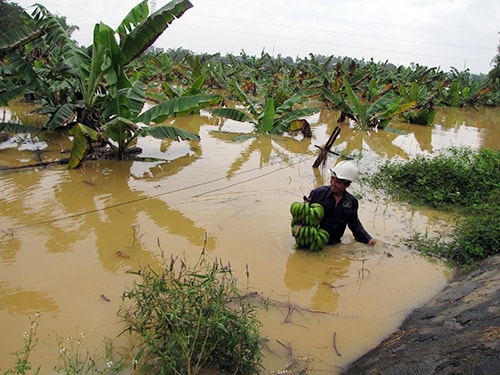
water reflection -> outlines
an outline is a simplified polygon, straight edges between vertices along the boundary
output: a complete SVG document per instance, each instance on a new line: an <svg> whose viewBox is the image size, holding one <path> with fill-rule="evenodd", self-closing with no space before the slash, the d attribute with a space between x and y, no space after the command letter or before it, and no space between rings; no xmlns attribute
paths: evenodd
<svg viewBox="0 0 500 375"><path fill-rule="evenodd" d="M0 299L0 311L7 311L10 315L19 314L24 314L26 315L43 312L57 313L58 307L54 299L50 297L48 293L41 291L29 290L19 287L15 288L11 287L5 282L0 282L0 288L1 292Z"/></svg>
<svg viewBox="0 0 500 375"><path fill-rule="evenodd" d="M348 257L338 256L332 256L315 253L308 253L306 249L295 252L288 257L286 264L286 270L284 278L284 282L289 289L293 291L312 290L313 294L310 301L310 307L316 311L334 313L337 309L337 305L339 297L337 288L341 287L341 281L346 275L351 262Z"/></svg>
<svg viewBox="0 0 500 375"><path fill-rule="evenodd" d="M67 252L74 248L79 241L92 241L105 268L116 273L124 259L130 258L129 264L141 258L146 264L155 262L151 255L150 249L145 249L134 231L146 218L154 223L157 228L163 228L170 233L182 237L191 244L199 248L205 245L207 250L214 250L216 242L215 238L209 236L205 244L205 228L200 227L192 220L179 211L170 207L164 198L169 192L159 193L157 198L151 198L150 192L137 189L133 181L138 179L130 173L132 162L123 162L104 161L86 163L84 168L76 170L48 170L45 174L28 172L28 176L18 173L13 173L1 180L1 185L17 185L17 193L8 196L8 201L2 198L3 238L7 240L9 246L4 246L1 252L3 259L14 260L16 252L20 249L21 243L17 238L23 228L35 226L39 236L44 238L44 248L50 252ZM168 168L164 165L157 165L149 171L149 178L153 184L159 184L165 177L177 173L185 162L180 160L177 167ZM115 254L118 250L124 257L117 258ZM139 203L147 200L147 205L140 206Z"/></svg>
<svg viewBox="0 0 500 375"><path fill-rule="evenodd" d="M272 163L279 163L285 165L292 165L291 154L302 153L308 153L311 142L311 138L302 138L298 139L290 136L282 136L262 134L239 134L230 132L218 131L211 131L210 136L217 139L239 145L240 155L231 164L226 174L227 178L231 178L244 167L256 153L259 157L259 166L263 167Z"/></svg>

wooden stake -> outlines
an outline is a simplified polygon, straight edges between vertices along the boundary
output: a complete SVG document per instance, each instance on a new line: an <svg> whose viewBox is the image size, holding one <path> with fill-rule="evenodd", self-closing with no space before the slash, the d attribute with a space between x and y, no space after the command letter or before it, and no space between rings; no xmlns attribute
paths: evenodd
<svg viewBox="0 0 500 375"><path fill-rule="evenodd" d="M333 153L330 149L338 136L340 133L340 129L337 125L326 143L323 147L315 146L317 147L321 150L320 153L315 161L313 165L313 168L318 168L321 164L325 162L327 157L327 153L329 152Z"/></svg>

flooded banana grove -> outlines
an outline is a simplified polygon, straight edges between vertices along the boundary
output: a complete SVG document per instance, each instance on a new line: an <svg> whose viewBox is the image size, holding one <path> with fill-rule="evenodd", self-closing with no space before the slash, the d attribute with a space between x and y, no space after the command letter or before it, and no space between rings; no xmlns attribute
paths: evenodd
<svg viewBox="0 0 500 375"><path fill-rule="evenodd" d="M66 138L43 138L15 137L0 140L0 332L0 372L13 367L16 358L11 353L21 349L32 318L37 317L37 345L29 357L34 369L41 364L43 374L54 370L64 350L102 352L104 338L112 338L115 346L126 351L133 345L125 334L117 338L124 326L117 316L123 291L138 278L132 272L145 265L159 265L161 256L178 256L195 263L204 247L207 257L227 263L238 278L242 293L251 295L258 308L262 336L266 338L262 373L336 374L396 330L407 314L441 291L453 273L442 264L408 250L400 241L415 232L446 233L450 218L444 213L394 201L363 183L354 183L348 189L359 198L361 222L378 243L371 247L355 241L347 229L341 244L326 246L321 253L295 249L290 224L290 205L314 189L329 182L328 170L339 158L334 154L329 155L325 167L312 168L321 147L338 125L342 130L331 151L353 156L362 174L369 174L388 158L408 159L418 154L429 154L450 146L498 149L500 111L493 109L440 109L432 127L394 123L390 131L364 131L336 121L340 113L326 110L308 118L313 138L303 138L301 134L280 136L252 135L250 125L222 120L205 113L169 120L171 124L201 135L201 142L160 141L142 137L136 144L144 150L137 161L102 160L85 162L81 168L69 171L64 164L45 164L66 157L71 144ZM4 118L23 119L29 107L1 108ZM38 163L38 167L7 169L3 168ZM234 140L236 133L249 134Z"/></svg>

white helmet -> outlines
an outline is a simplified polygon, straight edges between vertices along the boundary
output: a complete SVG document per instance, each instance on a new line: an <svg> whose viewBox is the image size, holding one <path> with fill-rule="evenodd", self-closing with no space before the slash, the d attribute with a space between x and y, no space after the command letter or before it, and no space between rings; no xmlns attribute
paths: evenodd
<svg viewBox="0 0 500 375"><path fill-rule="evenodd" d="M329 169L332 175L339 179L347 180L353 182L358 180L358 170L355 164L351 161L340 161L333 169Z"/></svg>

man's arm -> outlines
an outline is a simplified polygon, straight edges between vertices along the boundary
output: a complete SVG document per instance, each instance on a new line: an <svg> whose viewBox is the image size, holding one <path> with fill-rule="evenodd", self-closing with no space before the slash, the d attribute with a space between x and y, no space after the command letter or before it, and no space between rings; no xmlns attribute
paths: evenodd
<svg viewBox="0 0 500 375"><path fill-rule="evenodd" d="M371 236L364 228L356 214L355 217L348 222L348 226L357 241L362 243L369 244L373 239Z"/></svg>

